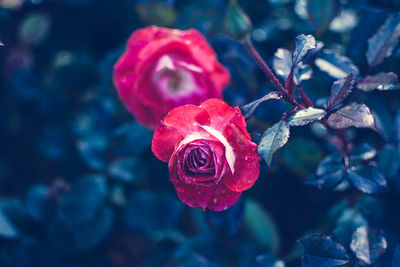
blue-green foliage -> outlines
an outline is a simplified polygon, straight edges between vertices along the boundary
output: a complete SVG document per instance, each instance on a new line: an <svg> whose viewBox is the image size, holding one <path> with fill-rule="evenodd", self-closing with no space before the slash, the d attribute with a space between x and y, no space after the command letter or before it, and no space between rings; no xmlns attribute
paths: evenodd
<svg viewBox="0 0 400 267"><path fill-rule="evenodd" d="M238 1L253 23L252 40L258 51L283 83L292 76L291 91L301 87L315 105L304 111L294 111L282 119L282 114L290 108L241 45L223 34L223 19L227 0L124 0L118 1L96 0L11 0L0 4L0 266L12 267L133 266L309 266L400 266L400 100L399 93L400 53L396 50L400 36L399 1L275 0ZM260 142L259 151L268 164L261 163L260 178L250 190L244 192L236 204L222 213L189 208L181 203L169 181L167 165L155 158L151 151L152 132L137 123L120 101L112 83L113 65L123 51L127 38L135 29L153 24L183 29L195 28L204 34L217 53L219 60L231 73L231 83L224 93L224 98L231 106L241 106L254 142Z"/></svg>

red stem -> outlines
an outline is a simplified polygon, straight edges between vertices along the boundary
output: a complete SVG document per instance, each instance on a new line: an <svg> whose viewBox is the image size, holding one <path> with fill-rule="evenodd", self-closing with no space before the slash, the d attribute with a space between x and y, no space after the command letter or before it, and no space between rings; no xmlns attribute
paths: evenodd
<svg viewBox="0 0 400 267"><path fill-rule="evenodd" d="M252 43L250 39L244 42L244 46L250 55L255 61L267 76L276 89L281 92L284 100L288 102L297 107L304 108L301 104L296 101L293 97L291 97L281 84L278 79L265 62L259 54Z"/></svg>

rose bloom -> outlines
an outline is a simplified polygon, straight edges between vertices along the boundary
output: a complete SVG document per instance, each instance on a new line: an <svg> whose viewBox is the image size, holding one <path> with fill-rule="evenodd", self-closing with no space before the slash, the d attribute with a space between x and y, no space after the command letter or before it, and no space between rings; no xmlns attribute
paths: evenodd
<svg viewBox="0 0 400 267"><path fill-rule="evenodd" d="M191 29L184 31L151 26L136 31L130 36L125 51L114 66L113 80L122 101L130 112L135 116L138 122L151 128L155 128L159 122L172 108L187 104L198 104L210 98L222 98L222 91L227 85L229 81L229 73L217 60L216 55L205 39L197 30Z"/></svg>
<svg viewBox="0 0 400 267"><path fill-rule="evenodd" d="M182 106L171 110L155 130L152 143L152 151L159 159L169 163L170 180L174 185L178 195L183 202L192 207L198 207L219 211L226 209L234 204L238 199L242 191L249 189L259 176L259 157L257 151L257 145L253 143L246 129L246 123L238 108L232 108L220 99L209 99L199 106L191 105Z"/></svg>

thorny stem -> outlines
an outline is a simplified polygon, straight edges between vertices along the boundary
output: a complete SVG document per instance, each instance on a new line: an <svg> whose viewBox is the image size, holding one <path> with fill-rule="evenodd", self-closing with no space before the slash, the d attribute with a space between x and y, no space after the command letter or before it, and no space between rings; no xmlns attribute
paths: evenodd
<svg viewBox="0 0 400 267"><path fill-rule="evenodd" d="M304 108L302 104L299 103L290 95L288 93L285 89L281 84L278 79L265 62L255 48L250 39L247 39L243 44L245 48L250 55L255 61L267 76L276 89L282 94L284 100L295 106L300 108Z"/></svg>

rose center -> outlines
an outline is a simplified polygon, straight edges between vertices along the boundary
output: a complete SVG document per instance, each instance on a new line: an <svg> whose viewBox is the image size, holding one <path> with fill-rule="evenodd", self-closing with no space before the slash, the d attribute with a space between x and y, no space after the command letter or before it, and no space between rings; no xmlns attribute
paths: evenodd
<svg viewBox="0 0 400 267"><path fill-rule="evenodd" d="M224 171L225 159L224 147L220 142L207 140L195 140L183 146L179 151L177 155L178 161L178 170L179 176L182 180L184 182L188 184L194 184L204 186L211 186L219 182Z"/></svg>
<svg viewBox="0 0 400 267"><path fill-rule="evenodd" d="M207 177L215 175L215 167L213 155L209 147L197 147L189 150L186 157L184 159L184 169L186 174L196 177Z"/></svg>
<svg viewBox="0 0 400 267"><path fill-rule="evenodd" d="M188 64L169 55L163 55L158 61L154 70L153 77L153 82L159 90L165 99L174 99L188 95L192 94L194 92L198 91L198 87L194 73L203 71L200 68L194 65Z"/></svg>

